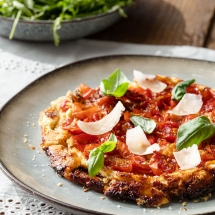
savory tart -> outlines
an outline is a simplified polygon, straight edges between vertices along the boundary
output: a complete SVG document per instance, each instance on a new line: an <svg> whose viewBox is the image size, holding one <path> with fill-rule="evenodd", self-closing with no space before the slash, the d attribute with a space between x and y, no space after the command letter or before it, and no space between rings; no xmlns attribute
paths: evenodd
<svg viewBox="0 0 215 215"><path fill-rule="evenodd" d="M181 80L177 78L145 74L139 71L133 71L134 79L130 82L122 72L118 69L107 78L102 80L99 87L93 88L81 83L74 91L70 91L56 100L51 102L51 106L40 113L39 123L42 128L42 141L41 146L49 158L52 166L57 173L69 180L90 189L101 192L110 197L119 197L123 199L135 200L138 205L146 205L156 207L167 203L175 199L195 199L209 194L215 190L215 90L196 83L194 79L188 80Z"/></svg>

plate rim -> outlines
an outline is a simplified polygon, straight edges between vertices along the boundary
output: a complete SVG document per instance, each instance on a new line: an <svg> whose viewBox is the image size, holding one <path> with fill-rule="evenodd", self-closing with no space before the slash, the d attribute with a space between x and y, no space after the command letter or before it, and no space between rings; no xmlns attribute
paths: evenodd
<svg viewBox="0 0 215 215"><path fill-rule="evenodd" d="M42 75L34 80L30 82L24 87L20 90L14 95L6 102L0 108L0 119L1 121L1 116L4 111L7 107L11 103L29 88L34 84L35 84L44 78L46 78L54 73L60 72L60 70L66 69L66 68L93 61L98 60L116 58L133 57L154 58L154 59L158 58L159 59L167 59L169 60L174 59L178 61L189 61L207 63L214 65L215 65L215 62L199 59L194 59L178 57L164 56L147 55L141 54L117 54L115 55L108 55L96 57L88 58L69 63L54 69ZM47 202L52 205L55 205L56 208L56 203L59 207L59 209L75 210L77 212L90 213L100 215L110 215L109 213L101 212L76 206L59 200L51 197L38 191L27 185L21 181L15 176L11 173L0 158L0 170L12 181L16 183L19 187L32 194L35 195L46 202ZM213 212L208 212L211 213Z"/></svg>

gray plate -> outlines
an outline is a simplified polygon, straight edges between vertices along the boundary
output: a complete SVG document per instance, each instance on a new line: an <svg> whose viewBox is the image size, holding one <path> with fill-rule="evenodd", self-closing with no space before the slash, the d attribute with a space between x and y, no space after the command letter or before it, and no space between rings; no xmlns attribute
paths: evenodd
<svg viewBox="0 0 215 215"><path fill-rule="evenodd" d="M72 90L77 87L80 83L84 83L92 87L98 86L101 79L108 76L117 68L120 68L131 81L133 69L139 70L145 73L158 74L178 77L184 79L190 79L195 78L197 82L214 88L215 78L215 63L183 59L168 58L144 56L113 56L91 59L75 63L56 70L44 76L31 84L19 93L4 106L0 113L0 165L3 171L14 181L24 188L42 198L46 201L54 205L67 210L76 214L113 214L126 215L130 214L141 215L147 210L148 213L167 214L179 213L184 214L198 214L211 212L215 211L215 200L214 195L205 203L202 199L198 204L188 200L187 211L181 210L183 203L176 202L163 206L159 209L155 208L149 208L137 206L136 203L128 201L125 202L109 198L101 199L102 194L91 191L83 192L83 188L59 177L47 164L49 164L49 160L39 146L41 142L41 131L37 124L39 112L48 107L51 101L65 94L68 90ZM28 135L28 142L23 141L24 135ZM64 185L61 187L56 186L60 181ZM35 146L35 150L31 149L28 144Z"/></svg>

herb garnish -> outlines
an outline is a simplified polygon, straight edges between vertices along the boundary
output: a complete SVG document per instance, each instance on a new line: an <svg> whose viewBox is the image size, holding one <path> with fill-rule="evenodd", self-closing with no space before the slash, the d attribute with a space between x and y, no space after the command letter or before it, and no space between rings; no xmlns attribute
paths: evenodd
<svg viewBox="0 0 215 215"><path fill-rule="evenodd" d="M178 101L182 99L182 98L186 92L186 88L195 82L195 79L193 79L189 80L180 82L173 88L172 93L172 99L173 99Z"/></svg>
<svg viewBox="0 0 215 215"><path fill-rule="evenodd" d="M181 149L189 147L195 144L199 146L202 141L212 136L215 132L215 125L205 116L199 116L181 125L178 130L176 142L176 146L177 150L181 150Z"/></svg>
<svg viewBox="0 0 215 215"><path fill-rule="evenodd" d="M88 168L88 172L91 178L92 177L93 177L100 171L104 164L104 153L110 152L114 150L116 146L117 140L116 136L113 134L111 134L108 140L102 144L97 148L93 149L90 153L89 158L87 162Z"/></svg>
<svg viewBox="0 0 215 215"><path fill-rule="evenodd" d="M102 79L101 83L100 84L100 90L102 93L102 94L111 96L120 97L124 95L127 90L128 86L130 82L120 69L118 69L110 75L107 79Z"/></svg>
<svg viewBox="0 0 215 215"><path fill-rule="evenodd" d="M141 125L140 126L143 130L145 132L149 134L152 133L156 126L156 124L154 120L147 118L139 116L131 116L130 119L135 126Z"/></svg>

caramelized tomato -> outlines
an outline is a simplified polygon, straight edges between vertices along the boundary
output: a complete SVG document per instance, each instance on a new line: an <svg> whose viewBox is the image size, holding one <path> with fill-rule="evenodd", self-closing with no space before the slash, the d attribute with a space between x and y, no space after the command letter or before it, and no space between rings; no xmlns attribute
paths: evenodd
<svg viewBox="0 0 215 215"><path fill-rule="evenodd" d="M113 169L117 171L126 172L130 173L131 171L132 173L132 164L131 160L120 158L113 156L105 156L104 164L107 166L109 166Z"/></svg>
<svg viewBox="0 0 215 215"><path fill-rule="evenodd" d="M169 142L171 143L175 142L177 133L177 131L179 127L178 123L170 121L165 122L164 120L164 122L160 122L157 126L156 131L157 136L160 138L164 139Z"/></svg>
<svg viewBox="0 0 215 215"><path fill-rule="evenodd" d="M124 142L120 141L118 141L117 146L117 150L118 150L120 155L124 158L129 158L133 156L133 154L129 151L127 146Z"/></svg>
<svg viewBox="0 0 215 215"><path fill-rule="evenodd" d="M164 173L171 173L177 170L178 168L178 166L175 160L175 159L172 158L162 154L159 152L155 151L152 156L149 163L149 166L154 174L154 175L158 175L158 176Z"/></svg>
<svg viewBox="0 0 215 215"><path fill-rule="evenodd" d="M71 132L72 134L77 135L83 133L81 129L77 126L73 119L67 119L66 121L62 123L62 128Z"/></svg>
<svg viewBox="0 0 215 215"><path fill-rule="evenodd" d="M101 144L100 143L94 144L96 143L89 143L91 144L84 145L84 151L83 149L84 153L84 156L88 159L91 149L92 150L95 148L99 147Z"/></svg>
<svg viewBox="0 0 215 215"><path fill-rule="evenodd" d="M132 161L133 171L138 173L150 175L153 175L153 173L149 165L149 161L144 158L143 156L138 156L136 155L132 157Z"/></svg>
<svg viewBox="0 0 215 215"><path fill-rule="evenodd" d="M64 100L61 105L60 107L63 112L66 112L70 107L68 104L69 101L68 100Z"/></svg>

